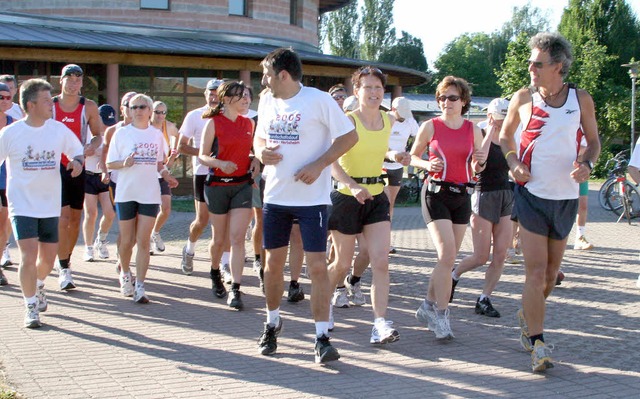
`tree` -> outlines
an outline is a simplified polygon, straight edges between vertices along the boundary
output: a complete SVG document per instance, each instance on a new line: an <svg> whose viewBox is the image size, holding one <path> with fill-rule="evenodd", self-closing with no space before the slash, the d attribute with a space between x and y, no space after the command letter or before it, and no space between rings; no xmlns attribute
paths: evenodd
<svg viewBox="0 0 640 399"><path fill-rule="evenodd" d="M364 0L364 4L361 10L362 18L362 25L363 43L361 49L361 58L366 60L377 61L380 54L395 44L396 38L396 33L395 28L392 28L393 24L393 6L394 0Z"/></svg>
<svg viewBox="0 0 640 399"><path fill-rule="evenodd" d="M402 37L398 40L396 44L381 52L378 58L379 62L402 66L425 72L429 71L426 58L424 54L424 47L422 41L406 32L402 30Z"/></svg>
<svg viewBox="0 0 640 399"><path fill-rule="evenodd" d="M530 36L527 32L521 32L508 46L506 57L500 68L495 70L495 73L498 78L497 84L502 88L502 97L508 97L520 89L529 85L530 81L527 65L527 60L529 59L530 51L528 44Z"/></svg>
<svg viewBox="0 0 640 399"><path fill-rule="evenodd" d="M326 14L322 19L324 28L320 30L325 32L331 54L338 56L353 58L359 58L360 50L360 44L359 40L360 36L361 26L357 9L357 2L351 2L349 5L332 12Z"/></svg>

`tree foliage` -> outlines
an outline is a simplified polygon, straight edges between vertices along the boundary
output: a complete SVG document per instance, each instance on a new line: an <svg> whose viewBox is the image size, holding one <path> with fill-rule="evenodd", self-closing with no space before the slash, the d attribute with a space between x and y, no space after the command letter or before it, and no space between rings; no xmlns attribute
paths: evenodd
<svg viewBox="0 0 640 399"><path fill-rule="evenodd" d="M361 10L362 18L362 27L363 41L361 49L361 58L367 60L376 61L381 53L395 44L396 40L396 32L393 26L393 6L394 0L365 0Z"/></svg>
<svg viewBox="0 0 640 399"><path fill-rule="evenodd" d="M424 47L422 41L406 32L402 30L402 37L398 39L396 44L381 52L378 58L379 61L383 63L387 63L411 68L420 71L427 72L428 68L426 58L424 54Z"/></svg>
<svg viewBox="0 0 640 399"><path fill-rule="evenodd" d="M351 2L350 4L342 8L327 14L322 18L324 28L320 32L325 35L326 39L320 41L327 40L331 54L338 56L353 58L359 58L360 52L360 40L361 24L358 13L357 2Z"/></svg>
<svg viewBox="0 0 640 399"><path fill-rule="evenodd" d="M513 41L509 43L505 60L502 64L500 68L495 70L495 73L498 78L498 84L501 88L502 92L501 96L506 98L518 90L529 85L530 81L527 63L530 53L528 42L530 37L529 33L522 31Z"/></svg>

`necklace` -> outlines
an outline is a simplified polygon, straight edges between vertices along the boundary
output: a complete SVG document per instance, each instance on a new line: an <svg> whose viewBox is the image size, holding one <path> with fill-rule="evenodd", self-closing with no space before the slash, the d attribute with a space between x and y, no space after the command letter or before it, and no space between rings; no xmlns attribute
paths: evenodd
<svg viewBox="0 0 640 399"><path fill-rule="evenodd" d="M548 99L550 100L559 95L563 91L566 84L567 83L563 83L560 89L555 93L551 93L545 96L545 94L544 96L538 87L538 92L545 101Z"/></svg>

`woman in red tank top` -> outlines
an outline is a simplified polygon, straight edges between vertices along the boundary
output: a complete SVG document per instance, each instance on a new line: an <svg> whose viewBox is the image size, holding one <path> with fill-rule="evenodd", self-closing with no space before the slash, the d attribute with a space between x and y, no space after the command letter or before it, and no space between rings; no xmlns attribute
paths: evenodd
<svg viewBox="0 0 640 399"><path fill-rule="evenodd" d="M241 82L226 82L217 89L220 104L202 116L209 119L204 128L199 157L200 162L210 168L205 185L204 194L213 228L213 238L210 246L211 264L211 275L214 295L221 299L227 294L221 279L219 264L228 237L231 245L230 263L232 278L232 290L227 302L230 307L240 311L243 307L240 287L245 258L245 235L252 216L252 178L259 170L259 162L251 156L255 121L244 116L250 103L249 96L245 94L245 85Z"/></svg>
<svg viewBox="0 0 640 399"><path fill-rule="evenodd" d="M436 98L443 114L422 124L411 151L412 160L411 165L427 170L429 176L422 192L422 213L437 251L438 259L430 279L426 298L416 313L416 318L427 325L429 329L435 332L437 339L454 339L449 322L449 311L448 307L452 286L451 273L471 215L470 195L473 172L480 172L486 163L487 153L481 149L482 134L480 129L464 117L470 106L470 90L467 82L463 79L447 75L436 89ZM421 157L428 148L428 161Z"/></svg>

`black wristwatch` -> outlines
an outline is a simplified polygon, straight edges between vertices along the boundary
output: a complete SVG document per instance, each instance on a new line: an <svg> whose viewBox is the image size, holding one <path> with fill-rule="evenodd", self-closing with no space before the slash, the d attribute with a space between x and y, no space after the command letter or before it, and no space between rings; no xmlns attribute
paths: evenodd
<svg viewBox="0 0 640 399"><path fill-rule="evenodd" d="M594 166L593 162L589 160L585 160L587 161L584 161L581 163L588 167L590 171L593 170Z"/></svg>

